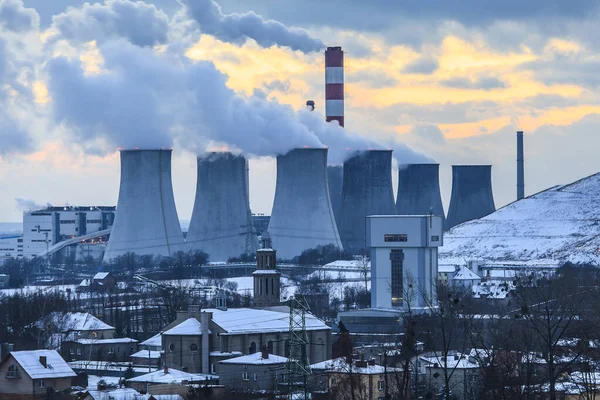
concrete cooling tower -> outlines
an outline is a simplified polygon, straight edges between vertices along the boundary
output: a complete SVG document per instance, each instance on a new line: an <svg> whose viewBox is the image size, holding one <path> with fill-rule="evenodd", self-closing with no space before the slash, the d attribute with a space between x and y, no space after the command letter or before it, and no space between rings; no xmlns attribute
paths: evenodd
<svg viewBox="0 0 600 400"><path fill-rule="evenodd" d="M208 253L211 261L226 261L230 258L255 252L257 248L257 241L253 231L253 226L249 202L247 161L244 157L225 152L209 154L198 158L197 188L194 206L186 240L190 249L203 251Z"/></svg>
<svg viewBox="0 0 600 400"><path fill-rule="evenodd" d="M444 211L441 196L439 182L439 164L411 164L399 166L398 181L398 189L396 203L397 215L427 215L431 213L437 215L444 217Z"/></svg>
<svg viewBox="0 0 600 400"><path fill-rule="evenodd" d="M177 252L184 249L184 241L175 205L171 177L171 150L121 150L121 177L118 201L116 214L110 237L104 256L104 261L108 261L118 256L131 252L141 255L151 255L170 256Z"/></svg>
<svg viewBox="0 0 600 400"><path fill-rule="evenodd" d="M343 174L343 166L328 166L327 168L328 182L329 192L332 208L336 221L339 221L340 215L341 206L342 198Z"/></svg>
<svg viewBox="0 0 600 400"><path fill-rule="evenodd" d="M303 250L315 248L319 246L332 244L337 247L342 248L329 196L327 177L327 149L305 148L292 150L286 154L277 157L277 172L276 189L273 207L268 229L272 239L273 245L282 259L290 259L301 254Z"/></svg>
<svg viewBox="0 0 600 400"><path fill-rule="evenodd" d="M396 215L392 184L392 150L367 150L345 161L343 169L343 180L342 203L340 214L340 220L338 224L343 245L345 250L354 254L360 254L365 247L365 217L369 215Z"/></svg>
<svg viewBox="0 0 600 400"><path fill-rule="evenodd" d="M452 191L451 198L445 229L447 230L461 223L471 220L481 218L495 211L495 206L493 196L491 174L491 165L471 165L469 166L453 166Z"/></svg>

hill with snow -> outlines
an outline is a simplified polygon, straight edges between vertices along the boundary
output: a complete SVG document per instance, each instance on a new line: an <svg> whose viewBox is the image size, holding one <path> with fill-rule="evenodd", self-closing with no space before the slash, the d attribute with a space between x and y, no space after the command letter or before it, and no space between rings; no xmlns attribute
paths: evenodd
<svg viewBox="0 0 600 400"><path fill-rule="evenodd" d="M567 261L600 265L600 172L567 185L557 186L510 204L483 218L463 223L448 231L444 237L444 245L439 251L440 264L464 264L466 260L480 260L487 264L508 264L530 266L557 266Z"/></svg>

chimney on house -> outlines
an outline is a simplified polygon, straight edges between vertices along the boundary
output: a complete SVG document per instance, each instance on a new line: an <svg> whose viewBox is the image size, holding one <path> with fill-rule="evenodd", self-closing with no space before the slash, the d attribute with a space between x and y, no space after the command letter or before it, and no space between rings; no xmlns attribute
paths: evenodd
<svg viewBox="0 0 600 400"><path fill-rule="evenodd" d="M268 359L269 357L268 349L266 345L263 345L262 348L262 359Z"/></svg>
<svg viewBox="0 0 600 400"><path fill-rule="evenodd" d="M45 368L47 368L47 357L45 356L39 356L39 361L41 365Z"/></svg>

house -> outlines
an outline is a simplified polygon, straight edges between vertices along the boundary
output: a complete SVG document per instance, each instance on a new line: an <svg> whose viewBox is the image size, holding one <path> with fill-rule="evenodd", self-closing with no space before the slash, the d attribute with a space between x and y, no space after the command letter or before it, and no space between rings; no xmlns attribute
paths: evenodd
<svg viewBox="0 0 600 400"><path fill-rule="evenodd" d="M289 354L289 308L280 306L267 309L238 308L234 309L221 308L205 309L201 313L198 306L192 306L186 311L178 312L178 319L164 329L162 336L163 362L167 367L184 370L191 373L203 373L220 374L218 369L224 359L244 354L256 354L263 346L267 346L269 354L285 357ZM311 314L306 314L306 327L308 343L307 349L309 361L318 362L330 358L331 350L331 328Z"/></svg>
<svg viewBox="0 0 600 400"><path fill-rule="evenodd" d="M8 288L9 284L10 276L6 274L0 274L0 289L3 289Z"/></svg>
<svg viewBox="0 0 600 400"><path fill-rule="evenodd" d="M90 291L95 292L111 292L115 290L117 286L117 281L115 276L110 272L98 272L90 279L84 279L76 289L79 292L86 292Z"/></svg>
<svg viewBox="0 0 600 400"><path fill-rule="evenodd" d="M218 380L218 377L214 375L200 374L193 374L183 371L164 367L164 369L129 379L128 381L131 387L141 393L153 393L153 386L173 385L173 394L177 394L183 384L183 386L190 384L199 383L205 384L214 383ZM164 395L164 390L159 390Z"/></svg>
<svg viewBox="0 0 600 400"><path fill-rule="evenodd" d="M77 361L81 360L94 361L109 361L120 362L129 361L131 356L137 350L137 340L129 338L106 338L102 339L90 338L76 338L72 335L63 340L61 348L61 353L66 360L71 361Z"/></svg>
<svg viewBox="0 0 600 400"><path fill-rule="evenodd" d="M395 374L401 374L401 368L386 367L375 364L374 360L350 360L340 357L311 365L312 375L310 385L311 392L315 394L327 392L336 399L350 399L354 397L363 399L376 400L384 397L386 393L386 379L388 383L388 393L395 393L397 380Z"/></svg>
<svg viewBox="0 0 600 400"><path fill-rule="evenodd" d="M98 339L113 338L115 334L115 328L105 323L91 314L82 312L68 313L53 312L34 323L36 327L48 336L47 348L59 349L64 339Z"/></svg>
<svg viewBox="0 0 600 400"><path fill-rule="evenodd" d="M57 392L70 389L71 385L71 379L77 376L56 350L35 350L33 351L13 351L0 361L0 398L4 400L36 399L45 397L49 391Z"/></svg>
<svg viewBox="0 0 600 400"><path fill-rule="evenodd" d="M477 285L481 284L481 278L475 273L465 266L460 266L456 271L452 277L450 282L452 286L457 287L461 287L470 288Z"/></svg>
<svg viewBox="0 0 600 400"><path fill-rule="evenodd" d="M422 355L417 358L418 381L425 383L426 390L432 393L437 393L445 387L444 368L449 374L449 387L453 395L457 399L471 399L475 393L479 391L480 375L481 369L479 364L475 362L466 355L458 352L453 354L449 354L445 357L439 354L431 353Z"/></svg>
<svg viewBox="0 0 600 400"><path fill-rule="evenodd" d="M156 395L146 394L142 394L131 388L124 388L108 391L88 391L81 394L77 397L77 400L184 400L184 398L178 394Z"/></svg>
<svg viewBox="0 0 600 400"><path fill-rule="evenodd" d="M219 362L219 367L220 375L219 383L223 385L229 390L238 392L253 393L275 392L278 388L278 384L284 383L287 372L287 358L269 354L266 346L264 346L261 352L228 359Z"/></svg>

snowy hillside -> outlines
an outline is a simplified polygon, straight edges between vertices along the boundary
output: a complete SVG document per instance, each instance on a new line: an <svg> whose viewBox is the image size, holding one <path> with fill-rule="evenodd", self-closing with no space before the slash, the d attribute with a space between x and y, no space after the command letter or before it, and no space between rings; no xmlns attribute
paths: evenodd
<svg viewBox="0 0 600 400"><path fill-rule="evenodd" d="M494 264L557 265L567 261L600 265L600 172L568 185L554 187L517 202L512 203L481 219L467 222L455 227L445 234L444 245L440 250L440 264L464 264L466 260L481 260L488 264Z"/></svg>

